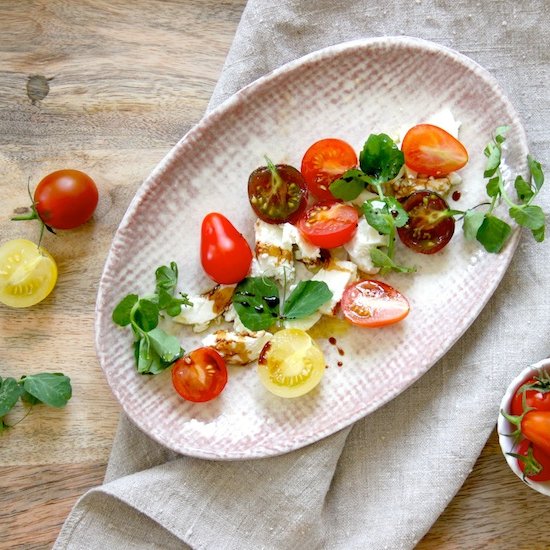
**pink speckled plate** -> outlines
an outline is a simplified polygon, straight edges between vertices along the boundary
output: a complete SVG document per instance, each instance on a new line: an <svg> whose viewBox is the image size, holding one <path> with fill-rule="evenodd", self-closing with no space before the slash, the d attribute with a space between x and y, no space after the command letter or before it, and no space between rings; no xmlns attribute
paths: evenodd
<svg viewBox="0 0 550 550"><path fill-rule="evenodd" d="M419 271L413 275L395 275L387 279L408 296L413 310L399 325L373 330L352 328L336 337L344 356L324 338L318 340L326 355L328 369L320 387L308 396L287 401L265 392L253 367L231 368L228 385L220 397L207 405L184 402L172 389L169 371L152 378L135 373L130 330L117 327L111 321L112 308L129 292L145 293L154 288L155 267L175 260L180 266L180 289L193 293L211 287L199 264L199 228L204 215L211 211L222 211L252 242L254 218L248 204L246 186L249 173L264 162L263 156L297 166L309 144L323 137L342 137L359 150L370 132L393 133L422 121L445 106L462 122L461 139L470 153L470 162L462 172L464 182L456 208L466 208L484 200L483 149L496 125L510 124L504 174L509 184L517 173L525 173L526 140L518 116L494 80L483 68L457 52L417 39L399 37L362 40L330 47L288 64L241 90L192 129L172 150L138 191L114 238L100 285L97 304L96 339L99 359L112 390L131 420L154 439L179 453L214 459L241 459L276 455L310 444L358 420L395 397L428 370L445 353L475 319L499 283L511 259L518 240L517 231L501 255L489 255L474 243L465 242L459 227L449 247L433 257L398 251L402 262L416 265ZM179 333L186 350L200 346L201 336L183 328Z"/></svg>

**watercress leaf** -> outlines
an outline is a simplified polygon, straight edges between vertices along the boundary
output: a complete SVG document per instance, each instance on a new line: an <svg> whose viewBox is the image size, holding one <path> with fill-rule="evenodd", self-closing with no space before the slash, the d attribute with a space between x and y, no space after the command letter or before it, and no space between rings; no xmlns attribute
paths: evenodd
<svg viewBox="0 0 550 550"><path fill-rule="evenodd" d="M11 377L0 380L0 418L6 415L14 406L22 393L22 389L15 379Z"/></svg>
<svg viewBox="0 0 550 550"><path fill-rule="evenodd" d="M404 155L389 136L383 133L381 134L371 134L365 143L359 157L361 169L377 183L382 183L390 180L396 177L404 163Z"/></svg>
<svg viewBox="0 0 550 550"><path fill-rule="evenodd" d="M500 176L497 174L498 175L490 179L489 180L486 186L486 191L488 196L490 197L494 197L499 195L500 193Z"/></svg>
<svg viewBox="0 0 550 550"><path fill-rule="evenodd" d="M283 314L286 319L300 319L312 314L316 311L324 304L331 299L333 294L325 282L308 280L309 281L301 281L292 292L285 301Z"/></svg>
<svg viewBox="0 0 550 550"><path fill-rule="evenodd" d="M488 252L497 253L501 250L510 235L512 230L509 224L495 216L486 214L477 232L476 236L477 240L481 243Z"/></svg>
<svg viewBox="0 0 550 550"><path fill-rule="evenodd" d="M392 214L389 211L386 203L378 199L371 199L362 204L362 209L363 213L368 223L375 229L381 233L386 235L391 233L395 224Z"/></svg>
<svg viewBox="0 0 550 550"><path fill-rule="evenodd" d="M409 218L408 214L399 201L394 197L389 196L384 198L384 200L387 206L389 211L393 217L395 227L403 227L407 222Z"/></svg>
<svg viewBox="0 0 550 550"><path fill-rule="evenodd" d="M529 169L531 174L537 191L541 188L544 182L544 175L541 164L537 161L530 155L528 155L527 158Z"/></svg>
<svg viewBox="0 0 550 550"><path fill-rule="evenodd" d="M485 213L473 210L469 210L465 212L463 222L463 231L466 238L470 240L476 240L478 231L485 218Z"/></svg>
<svg viewBox="0 0 550 550"><path fill-rule="evenodd" d="M541 228L531 230L533 235L533 236L537 242L543 242L545 238L545 227L544 225L540 227Z"/></svg>
<svg viewBox="0 0 550 550"><path fill-rule="evenodd" d="M536 230L539 229L545 225L545 216L543 210L538 205L526 205L524 206L514 206L509 209L510 216L520 225L528 228L532 230Z"/></svg>
<svg viewBox="0 0 550 550"><path fill-rule="evenodd" d="M245 279L238 284L232 297L232 301L240 320L246 328L253 331L266 330L270 328L279 317L279 291L274 281L264 277L250 277Z"/></svg>
<svg viewBox="0 0 550 550"><path fill-rule="evenodd" d="M484 152L488 158L486 164L484 174L484 178L490 178L495 174L497 170L500 165L501 159L501 151L500 147L491 142L487 146Z"/></svg>
<svg viewBox="0 0 550 550"><path fill-rule="evenodd" d="M150 300L141 298L138 302L138 306L134 313L134 321L143 331L147 332L155 328L158 324L159 310L159 306Z"/></svg>
<svg viewBox="0 0 550 550"><path fill-rule="evenodd" d="M170 266L160 266L155 273L157 294L161 288L172 295L177 285L178 274L178 270L176 262L171 262Z"/></svg>
<svg viewBox="0 0 550 550"><path fill-rule="evenodd" d="M394 271L404 273L409 273L417 270L413 267L401 266L397 264L385 253L381 250L377 248L372 248L370 251L370 256L373 264L381 269L383 273L390 271Z"/></svg>
<svg viewBox="0 0 550 550"><path fill-rule="evenodd" d="M21 400L26 403L30 405L34 405L40 403L41 401L34 396L27 392L23 389L23 392L21 396Z"/></svg>
<svg viewBox="0 0 550 550"><path fill-rule="evenodd" d="M115 324L122 326L128 326L131 322L131 313L132 309L138 300L138 295L134 294L130 294L123 298L118 304L113 311L112 318Z"/></svg>
<svg viewBox="0 0 550 550"><path fill-rule="evenodd" d="M160 357L153 351L149 341L148 337L142 337L136 342L137 348L137 357L138 355L137 367L138 373L143 374L148 374L152 366L154 360L160 361Z"/></svg>
<svg viewBox="0 0 550 550"><path fill-rule="evenodd" d="M148 336L150 344L154 350L159 356L162 361L169 364L173 362L180 357L183 351L177 337L166 333L163 329L156 327L156 328L148 332Z"/></svg>
<svg viewBox="0 0 550 550"><path fill-rule="evenodd" d="M514 184L518 197L522 203L526 203L534 196L534 192L528 182L519 174L516 179Z"/></svg>
<svg viewBox="0 0 550 550"><path fill-rule="evenodd" d="M40 374L29 375L22 378L22 384L25 391L39 401L50 406L60 408L65 406L72 395L72 389L69 377L61 373L38 373Z"/></svg>
<svg viewBox="0 0 550 550"><path fill-rule="evenodd" d="M496 143L500 145L505 141L506 137L506 135L510 127L507 125L503 125L498 127L497 127L494 132L494 139Z"/></svg>
<svg viewBox="0 0 550 550"><path fill-rule="evenodd" d="M358 197L360 193L364 190L366 183L363 171L352 169L346 172L339 178L332 182L329 187L330 191L335 198L346 201L350 201Z"/></svg>
<svg viewBox="0 0 550 550"><path fill-rule="evenodd" d="M157 301L159 310L164 310L168 308L172 302L173 297L168 291L161 287L157 287L157 297L158 297Z"/></svg>

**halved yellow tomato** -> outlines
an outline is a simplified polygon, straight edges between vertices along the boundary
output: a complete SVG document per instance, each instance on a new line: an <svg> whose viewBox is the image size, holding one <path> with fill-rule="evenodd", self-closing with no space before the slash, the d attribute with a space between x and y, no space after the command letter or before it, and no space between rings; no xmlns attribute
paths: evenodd
<svg viewBox="0 0 550 550"><path fill-rule="evenodd" d="M288 398L296 397L306 394L319 384L325 372L325 360L322 352L314 341L305 331L298 329L285 329L276 333L270 342L263 349L258 362L258 370L261 382L270 392L281 397Z"/></svg>
<svg viewBox="0 0 550 550"><path fill-rule="evenodd" d="M0 302L11 307L18 308L28 307L37 304L47 297L53 289L57 280L57 266L51 255L44 249L39 247L31 241L23 239L15 239L0 245Z"/></svg>

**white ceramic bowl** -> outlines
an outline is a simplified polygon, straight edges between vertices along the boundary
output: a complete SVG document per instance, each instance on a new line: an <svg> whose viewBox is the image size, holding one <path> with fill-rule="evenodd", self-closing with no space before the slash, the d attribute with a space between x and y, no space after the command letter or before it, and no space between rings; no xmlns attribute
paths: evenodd
<svg viewBox="0 0 550 550"><path fill-rule="evenodd" d="M509 435L516 429L504 417L503 415L499 413L497 428L499 436L499 442L506 461L514 473L531 488L545 495L550 496L550 481L542 482L533 481L528 479L524 480L516 458L508 455L509 452L513 452L514 443L513 438ZM511 403L515 392L526 380L538 374L542 370L550 373L550 357L530 366L522 371L511 383L502 399L500 409L510 414Z"/></svg>

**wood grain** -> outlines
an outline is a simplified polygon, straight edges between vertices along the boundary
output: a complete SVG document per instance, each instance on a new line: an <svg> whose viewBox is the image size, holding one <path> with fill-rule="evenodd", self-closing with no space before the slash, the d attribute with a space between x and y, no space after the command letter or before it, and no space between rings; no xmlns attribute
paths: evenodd
<svg viewBox="0 0 550 550"><path fill-rule="evenodd" d="M59 283L51 297L29 311L0 308L0 376L17 376L45 370L66 372L73 380L74 396L64 411L37 406L17 427L0 436L0 548L50 548L74 501L88 489L102 481L120 409L107 386L95 357L93 324L96 289L112 236L136 189L165 154L205 111L246 0L108 0L19 0L0 0L0 243L15 237L37 238L36 224L8 222L12 209L28 203L26 188L28 178L34 184L45 174L63 167L79 168L93 176L100 189L100 205L92 223L76 230L46 237L45 245L59 262ZM549 549L548 530L538 528L550 514L550 500L524 487L508 469L493 435L461 491L418 547L423 549L512 548ZM20 406L9 417L14 423L27 412Z"/></svg>

